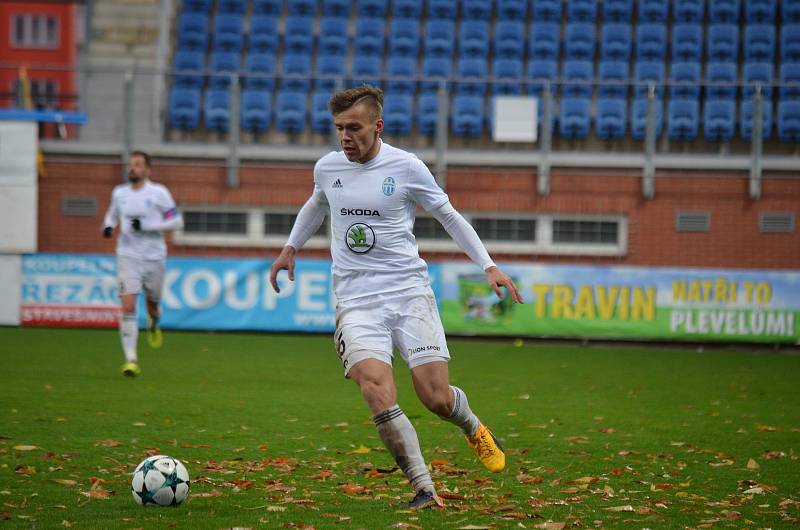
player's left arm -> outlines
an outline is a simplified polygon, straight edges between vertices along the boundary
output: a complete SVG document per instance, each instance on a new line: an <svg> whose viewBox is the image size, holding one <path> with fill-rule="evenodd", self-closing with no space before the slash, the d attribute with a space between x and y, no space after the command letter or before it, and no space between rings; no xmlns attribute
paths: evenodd
<svg viewBox="0 0 800 530"><path fill-rule="evenodd" d="M503 298L501 287L505 287L514 302L523 304L523 300L518 288L511 278L498 268L492 260L477 233L461 214L455 210L449 201L436 208L429 211L438 220L453 239L472 261L481 266L486 274L488 283L498 297Z"/></svg>
<svg viewBox="0 0 800 530"><path fill-rule="evenodd" d="M183 219L181 214L177 208L174 200L167 189L163 187L163 196L159 202L158 207L162 218L153 220L149 219L140 219L140 223L141 230L148 231L166 231L181 230L184 225Z"/></svg>

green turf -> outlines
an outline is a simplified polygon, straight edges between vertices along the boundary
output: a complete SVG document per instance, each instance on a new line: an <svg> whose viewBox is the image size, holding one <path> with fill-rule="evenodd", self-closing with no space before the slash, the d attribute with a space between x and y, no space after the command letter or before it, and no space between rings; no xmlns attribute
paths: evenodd
<svg viewBox="0 0 800 530"><path fill-rule="evenodd" d="M401 474L380 472L392 467L355 385L343 379L330 337L166 332L162 350L141 349L142 377L126 380L118 372L122 360L116 331L58 330L0 328L0 527L41 528L543 528L713 528L796 528L800 518L800 394L797 390L800 356L791 353L620 347L586 347L539 343L515 347L511 341L451 341L451 379L468 393L472 407L507 444L507 471L492 476L478 465L454 427L437 419L419 405L411 390L407 369L396 367L400 403L415 425L439 490L448 496L445 512L408 513L409 488ZM193 481L188 501L176 509L140 508L130 494L130 476L137 462L157 451L184 461Z"/></svg>

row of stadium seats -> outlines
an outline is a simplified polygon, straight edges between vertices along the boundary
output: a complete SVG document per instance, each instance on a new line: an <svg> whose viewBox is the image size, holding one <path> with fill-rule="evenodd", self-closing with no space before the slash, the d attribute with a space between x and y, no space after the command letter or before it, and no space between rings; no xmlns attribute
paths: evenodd
<svg viewBox="0 0 800 530"><path fill-rule="evenodd" d="M702 124L704 137L710 141L729 141L735 136L736 120L736 105L733 99L707 99L703 105L702 118L698 99L676 95L669 100L666 106L667 135L671 140L690 141L697 138ZM230 93L228 88L214 88L207 90L201 103L201 90L192 88L173 88L170 98L169 122L173 128L187 130L199 128L201 113L207 129L227 133L230 119ZM307 91L277 91L274 108L274 124L279 131L291 134L303 133L309 125L313 132L327 134L332 132L327 102L331 94L330 90L320 90L312 93L308 108ZM597 137L604 140L623 139L629 131L634 139L644 139L648 99L636 97L630 105L631 113L628 121L628 100L619 97L605 96L597 98L594 110L594 126ZM420 133L427 136L434 135L438 103L437 94L421 94L416 100L417 113L414 113L415 98L408 94L388 94L385 102L384 117L387 134L410 135L415 124ZM485 100L481 95L462 94L453 96L451 112L451 131L456 137L480 137L491 124L491 104L487 115ZM583 139L589 136L592 119L592 98L566 95L551 115L554 132L567 139ZM261 133L272 128L273 108L271 92L246 87L241 94L241 130L253 133ZM800 142L800 99L781 101L778 105L776 122L778 139L783 142ZM751 140L754 102L744 99L739 106L739 134L746 141ZM763 101L763 136L766 140L772 136L773 110L771 101ZM664 120L664 106L661 100L655 100L656 116L656 135L661 136Z"/></svg>
<svg viewBox="0 0 800 530"><path fill-rule="evenodd" d="M631 0L566 0L566 11L561 0L391 0L372 0L286 0L286 13L290 15L313 16L319 12L327 16L350 16L352 11L358 16L383 18L389 15L400 17L419 18L424 15L429 18L486 20L496 14L498 19L525 20L529 14L536 20L561 20L564 10L569 21L595 20L599 10L604 21L626 21L636 17L642 21L665 22L669 19L670 7L675 21L695 22L704 20L706 0L638 0L636 14ZM744 0L744 20L750 23L773 22L778 10L776 0ZM738 23L741 11L740 0L708 0L708 19L712 22L727 22ZM252 0L252 14L280 15L283 10L283 0ZM248 11L247 0L217 0L217 10L221 13L244 14ZM781 5L782 20L800 22L800 0L782 0ZM212 11L213 0L183 0L183 9L188 12L207 13Z"/></svg>
<svg viewBox="0 0 800 530"><path fill-rule="evenodd" d="M488 20L464 20L457 27L452 20L428 20L422 25L418 19L394 18L386 25L382 19L358 18L355 26L354 47L358 55L383 55L387 39L389 55L416 57L422 49L425 56L451 57L456 49L459 56L486 57L491 47L495 57L522 58L527 49L529 57L559 58L562 46L561 26L555 22L533 22L528 27L521 21L497 21L493 32ZM634 28L628 23L604 23L599 30L600 58L630 58L634 42L636 58L662 59L667 56L668 40L673 58L701 60L705 40L707 60L737 60L739 56L740 26L734 24L716 23L706 26L696 23L675 24L668 39L668 27L662 23L640 23ZM279 18L254 14L249 20L248 49L261 53L277 53L281 42L285 53L310 54L314 51L314 17L289 16L285 17L282 43L279 32ZM771 24L747 24L741 32L742 52L745 60L774 60L777 39L775 26ZM241 52L244 47L244 17L236 14L221 14L214 17L211 38L211 50ZM564 28L563 43L564 57L568 59L594 59L597 41L594 23L570 22ZM183 13L178 17L177 34L178 49L206 51L209 43L209 19L205 14ZM323 54L342 55L347 53L350 39L347 19L342 17L321 17L319 21L318 51ZM800 58L800 24L786 24L781 27L779 39L781 60Z"/></svg>

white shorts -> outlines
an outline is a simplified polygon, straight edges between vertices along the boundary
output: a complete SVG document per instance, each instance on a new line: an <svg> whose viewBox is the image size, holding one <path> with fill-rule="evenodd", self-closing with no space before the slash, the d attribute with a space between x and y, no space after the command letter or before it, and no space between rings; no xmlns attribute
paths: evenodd
<svg viewBox="0 0 800 530"><path fill-rule="evenodd" d="M450 357L436 301L431 288L426 288L415 294L371 297L369 302L363 303L356 300L337 304L337 322L334 340L346 377L353 365L365 359L377 359L391 366L395 347L410 368L436 361L448 362Z"/></svg>
<svg viewBox="0 0 800 530"><path fill-rule="evenodd" d="M117 273L120 296L141 293L143 290L148 301L160 302L165 272L165 260L142 260L124 256L117 256Z"/></svg>

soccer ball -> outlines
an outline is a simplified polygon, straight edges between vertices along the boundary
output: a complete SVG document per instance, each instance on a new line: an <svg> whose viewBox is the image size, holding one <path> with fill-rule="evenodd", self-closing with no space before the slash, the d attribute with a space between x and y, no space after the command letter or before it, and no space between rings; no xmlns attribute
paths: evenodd
<svg viewBox="0 0 800 530"><path fill-rule="evenodd" d="M176 506L182 503L188 496L190 482L188 473L184 465L177 459L163 455L157 455L146 458L139 464L133 474L131 485L132 496L138 504L145 506L153 505L158 506Z"/></svg>

